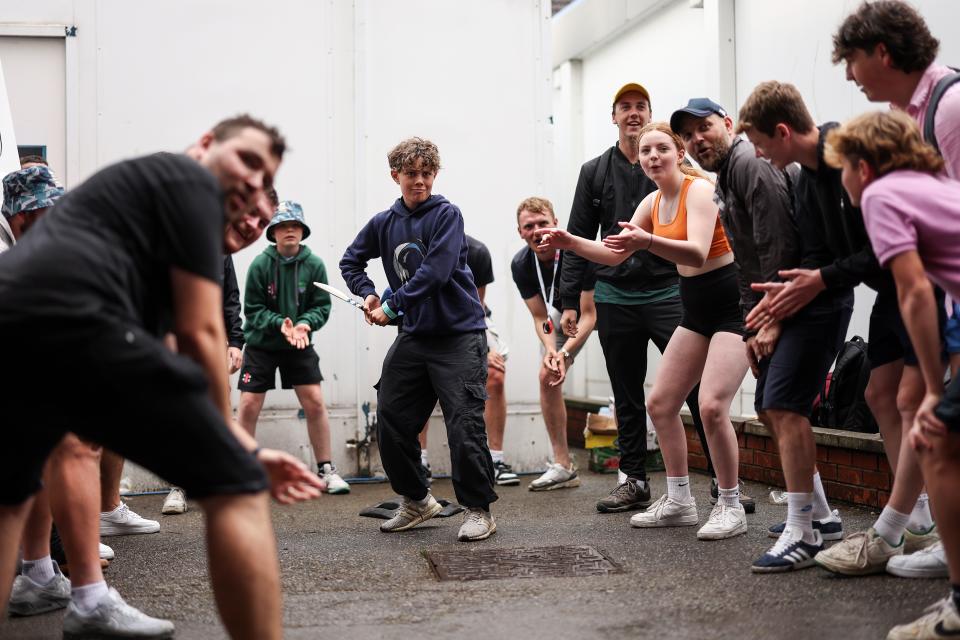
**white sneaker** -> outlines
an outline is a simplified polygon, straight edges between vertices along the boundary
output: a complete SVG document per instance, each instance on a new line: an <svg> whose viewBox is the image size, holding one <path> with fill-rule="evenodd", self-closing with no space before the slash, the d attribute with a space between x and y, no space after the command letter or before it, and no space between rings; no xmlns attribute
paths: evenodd
<svg viewBox="0 0 960 640"><path fill-rule="evenodd" d="M52 560L55 574L53 578L45 585L38 584L25 575L17 575L13 583L8 606L9 611L11 616L31 616L67 607L71 598L71 583L62 573L56 562Z"/></svg>
<svg viewBox="0 0 960 640"><path fill-rule="evenodd" d="M894 627L887 635L887 640L919 640L960 636L960 616L951 596L949 596L926 608L925 615L910 623Z"/></svg>
<svg viewBox="0 0 960 640"><path fill-rule="evenodd" d="M661 498L649 506L645 511L634 514L629 521L633 527L643 528L652 527L690 526L698 524L698 517L695 499L691 497L689 503L682 503L671 498L664 494Z"/></svg>
<svg viewBox="0 0 960 640"><path fill-rule="evenodd" d="M82 613L72 601L63 620L63 638L74 640L94 638L127 638L160 639L172 638L174 633L174 624L169 621L150 617L125 602L115 589L111 588L95 609L88 613Z"/></svg>
<svg viewBox="0 0 960 640"><path fill-rule="evenodd" d="M326 492L330 494L346 494L350 492L350 487L348 483L344 481L340 475L339 476L336 469L331 463L325 463L318 474L321 479L325 482L327 487Z"/></svg>
<svg viewBox="0 0 960 640"><path fill-rule="evenodd" d="M100 532L101 536L144 534L157 533L160 529L159 522L143 518L128 507L125 503L121 502L117 508L110 512L100 512Z"/></svg>
<svg viewBox="0 0 960 640"><path fill-rule="evenodd" d="M913 578L946 578L949 574L942 541L910 554L894 556L889 559L886 566L887 572L900 577Z"/></svg>
<svg viewBox="0 0 960 640"><path fill-rule="evenodd" d="M697 538L701 540L718 540L730 538L747 532L747 524L745 510L739 503L735 508L718 503L713 509L707 523L697 532Z"/></svg>
<svg viewBox="0 0 960 640"><path fill-rule="evenodd" d="M398 532L410 529L435 516L444 508L428 493L426 499L422 505L404 496L402 500L402 504L394 517L380 525L380 531L385 532Z"/></svg>
<svg viewBox="0 0 960 640"><path fill-rule="evenodd" d="M187 503L184 491L180 488L174 487L169 492L164 502L161 510L162 514L168 515L172 515L185 513L188 509Z"/></svg>
<svg viewBox="0 0 960 640"><path fill-rule="evenodd" d="M532 481L528 488L531 491L545 491L564 488L572 488L580 486L580 481L575 466L571 463L569 469L558 463L551 463L547 465L547 470L538 478Z"/></svg>
<svg viewBox="0 0 960 640"><path fill-rule="evenodd" d="M828 549L819 552L815 557L816 563L833 572L848 575L866 575L876 573L883 573L890 558L903 553L903 540L896 546L891 545L885 540L872 527L865 532L854 533Z"/></svg>
<svg viewBox="0 0 960 640"><path fill-rule="evenodd" d="M497 528L495 521L491 513L481 508L468 508L464 515L463 523L458 533L458 541L479 541L487 538L495 532Z"/></svg>
<svg viewBox="0 0 960 640"><path fill-rule="evenodd" d="M113 560L115 556L114 550L109 546L99 542L99 558L103 560Z"/></svg>

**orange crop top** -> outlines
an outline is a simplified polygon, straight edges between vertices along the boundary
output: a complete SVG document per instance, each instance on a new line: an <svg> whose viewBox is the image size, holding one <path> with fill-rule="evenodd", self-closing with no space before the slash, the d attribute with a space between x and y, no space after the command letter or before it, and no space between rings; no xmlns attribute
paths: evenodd
<svg viewBox="0 0 960 640"><path fill-rule="evenodd" d="M677 240L687 240L687 223L686 197L690 186L696 178L685 174L680 193L676 216L670 224L660 224L658 214L661 196L659 191L656 195L651 214L653 234L660 237ZM729 244L722 225L718 215L714 232L707 259L715 258L724 255L732 250Z"/></svg>

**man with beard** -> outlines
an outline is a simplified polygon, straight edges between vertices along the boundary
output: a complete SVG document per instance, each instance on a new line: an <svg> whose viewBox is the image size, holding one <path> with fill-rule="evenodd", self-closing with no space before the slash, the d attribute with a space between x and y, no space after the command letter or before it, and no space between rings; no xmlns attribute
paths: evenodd
<svg viewBox="0 0 960 640"><path fill-rule="evenodd" d="M852 308L852 291L848 288L841 296L822 296L822 304L810 304L804 314L782 324L774 323L746 336L746 353L756 378L755 409L778 443L788 492L788 513L784 531L776 545L752 564L753 572L782 572L813 566L815 554L823 548L823 526L829 526L831 534L839 536L839 519L829 508L815 465L815 446L808 415L830 365L843 343ZM680 135L689 154L706 170L717 172L716 201L738 265L742 312L746 315L760 302L762 294L751 290L751 283L777 279L779 270L802 266L822 266L822 235L810 216L793 217L786 176L758 156L751 143L734 135L732 120L721 106L706 98L696 98L671 116L671 128Z"/></svg>

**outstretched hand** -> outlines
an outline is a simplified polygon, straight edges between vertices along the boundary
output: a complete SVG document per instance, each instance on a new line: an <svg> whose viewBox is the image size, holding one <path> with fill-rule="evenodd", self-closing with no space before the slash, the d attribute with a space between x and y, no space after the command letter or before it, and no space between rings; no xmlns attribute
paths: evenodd
<svg viewBox="0 0 960 640"><path fill-rule="evenodd" d="M301 323L294 326L290 318L285 318L281 330L287 341L290 344L299 350L305 349L309 344L310 326Z"/></svg>
<svg viewBox="0 0 960 640"><path fill-rule="evenodd" d="M545 228L534 231L534 238L538 241L540 245L549 250L569 249L573 244L573 235L561 228Z"/></svg>
<svg viewBox="0 0 960 640"><path fill-rule="evenodd" d="M612 234L605 237L601 242L605 247L618 254L629 253L633 253L639 250L646 249L650 246L651 234L640 227L629 222L622 221L618 223L622 229L620 233L614 235Z"/></svg>
<svg viewBox="0 0 960 640"><path fill-rule="evenodd" d="M745 319L745 327L749 330L754 331L758 330L771 323L777 321L770 309L771 303L787 285L786 283L776 282L770 282L768 283L755 283L751 284L751 288L756 291L762 291L765 295L754 307L747 315Z"/></svg>
<svg viewBox="0 0 960 640"><path fill-rule="evenodd" d="M303 463L291 455L281 451L270 449L259 449L257 456L258 461L264 466L269 479L271 496L281 504L288 504L318 498L326 488L325 483L317 475L312 473Z"/></svg>

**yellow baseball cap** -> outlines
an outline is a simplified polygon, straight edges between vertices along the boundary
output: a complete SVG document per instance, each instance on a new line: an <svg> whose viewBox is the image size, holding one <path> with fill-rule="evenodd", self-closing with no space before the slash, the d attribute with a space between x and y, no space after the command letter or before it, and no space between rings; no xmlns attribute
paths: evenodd
<svg viewBox="0 0 960 640"><path fill-rule="evenodd" d="M627 83L620 88L616 93L613 100L613 106L617 103L623 94L629 92L633 91L641 93L646 98L649 107L651 103L649 94L645 87L637 83Z"/></svg>

